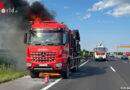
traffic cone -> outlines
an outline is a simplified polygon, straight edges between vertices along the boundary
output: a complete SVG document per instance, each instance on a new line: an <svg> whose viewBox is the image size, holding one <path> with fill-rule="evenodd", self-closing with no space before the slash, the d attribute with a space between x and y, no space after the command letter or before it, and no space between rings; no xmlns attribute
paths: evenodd
<svg viewBox="0 0 130 90"><path fill-rule="evenodd" d="M49 81L49 75L45 75L45 81L43 82L48 83Z"/></svg>

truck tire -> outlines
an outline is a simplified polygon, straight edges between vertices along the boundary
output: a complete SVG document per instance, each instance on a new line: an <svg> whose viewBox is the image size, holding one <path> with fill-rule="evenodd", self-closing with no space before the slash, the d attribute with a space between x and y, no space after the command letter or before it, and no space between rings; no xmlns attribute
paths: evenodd
<svg viewBox="0 0 130 90"><path fill-rule="evenodd" d="M70 71L69 64L67 64L66 70L61 73L63 74L61 74L64 80L65 79L66 79L70 77Z"/></svg>
<svg viewBox="0 0 130 90"><path fill-rule="evenodd" d="M30 74L31 78L38 78L39 77L39 73L38 72L30 71Z"/></svg>
<svg viewBox="0 0 130 90"><path fill-rule="evenodd" d="M103 59L103 61L107 61L107 59Z"/></svg>

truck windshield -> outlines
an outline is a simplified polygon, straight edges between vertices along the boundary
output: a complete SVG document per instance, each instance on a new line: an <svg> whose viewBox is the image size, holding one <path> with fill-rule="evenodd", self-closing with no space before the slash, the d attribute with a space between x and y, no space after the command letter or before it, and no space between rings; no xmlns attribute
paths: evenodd
<svg viewBox="0 0 130 90"><path fill-rule="evenodd" d="M53 45L51 46L56 45L58 45L62 43L62 38L61 40L62 36L61 38L62 35L61 32L51 31L47 30L49 31L31 31L30 34L30 44L33 45Z"/></svg>
<svg viewBox="0 0 130 90"><path fill-rule="evenodd" d="M106 51L105 48L96 48L96 51Z"/></svg>

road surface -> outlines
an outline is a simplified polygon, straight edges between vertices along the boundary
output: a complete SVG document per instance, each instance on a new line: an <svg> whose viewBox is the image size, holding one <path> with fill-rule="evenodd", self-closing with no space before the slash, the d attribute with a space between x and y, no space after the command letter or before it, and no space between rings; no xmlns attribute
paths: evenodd
<svg viewBox="0 0 130 90"><path fill-rule="evenodd" d="M55 78L50 79L50 82L47 84L44 83L44 79L42 78L31 79L30 76L26 76L16 80L11 81L6 83L0 84L0 90L130 90L130 61L128 60L123 60L116 58L109 58L109 60L107 61L99 61L89 60L89 61L84 63L80 65L80 67L79 71L75 73L71 73L71 75L69 79Z"/></svg>

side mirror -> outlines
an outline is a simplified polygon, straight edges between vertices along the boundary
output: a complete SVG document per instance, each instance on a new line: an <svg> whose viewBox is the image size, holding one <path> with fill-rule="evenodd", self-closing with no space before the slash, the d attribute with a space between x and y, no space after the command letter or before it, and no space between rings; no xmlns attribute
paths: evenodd
<svg viewBox="0 0 130 90"><path fill-rule="evenodd" d="M24 43L27 44L27 33L25 33L24 36Z"/></svg>

